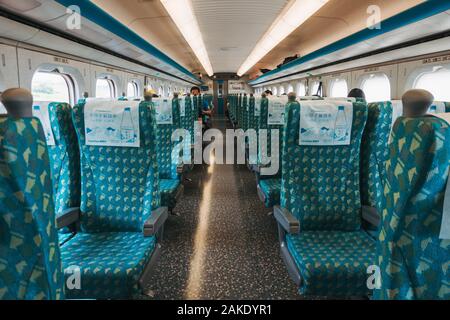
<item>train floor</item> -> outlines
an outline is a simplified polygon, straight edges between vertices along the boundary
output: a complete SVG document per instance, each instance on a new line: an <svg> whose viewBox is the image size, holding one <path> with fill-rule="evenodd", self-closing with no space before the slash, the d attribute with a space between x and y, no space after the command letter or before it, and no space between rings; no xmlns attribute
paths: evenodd
<svg viewBox="0 0 450 320"><path fill-rule="evenodd" d="M276 223L273 217L260 201L257 195L255 177L244 165L216 165L196 165L193 171L186 175L185 192L174 211L177 215L171 215L166 224L161 256L155 268L155 272L146 287L146 295L153 299L300 299L295 285L290 279L280 255ZM214 119L214 127L223 130L228 126L225 118Z"/></svg>

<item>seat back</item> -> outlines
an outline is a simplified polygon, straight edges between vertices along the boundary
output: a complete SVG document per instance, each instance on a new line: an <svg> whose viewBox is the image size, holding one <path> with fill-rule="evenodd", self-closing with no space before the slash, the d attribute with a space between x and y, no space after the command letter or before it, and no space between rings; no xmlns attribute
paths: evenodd
<svg viewBox="0 0 450 320"><path fill-rule="evenodd" d="M361 204L359 176L361 139L367 119L367 105L360 103L337 103L321 101L314 102L310 101L304 103L300 102L301 106L293 104L288 108L282 154L282 161L283 171L281 187L281 205L292 212L299 219L302 230L323 230L352 231L359 230L361 225ZM320 110L330 105L338 108L342 105L346 106L342 112L346 112L351 105L353 109L351 125L351 133L347 132L350 140L349 145L299 145L300 134L301 110L310 104L318 111L307 117L318 117L326 119L335 119L328 114L322 115ZM334 125L327 122L319 129L320 134L330 135L334 132L326 131ZM338 129L339 114L337 114L334 126ZM351 124L349 119L346 115L345 122Z"/></svg>
<svg viewBox="0 0 450 320"><path fill-rule="evenodd" d="M40 121L36 118L15 119L2 116L0 120L0 299L9 300L23 299L28 300L46 300L64 299L63 279L56 225L48 154L46 148L46 144Z"/></svg>
<svg viewBox="0 0 450 320"><path fill-rule="evenodd" d="M191 139L190 143L194 143L194 124L197 115L195 113L192 106L192 100L190 96L189 95L180 100L180 115L182 127L187 130L190 134L191 135ZM184 113L183 111L184 108Z"/></svg>
<svg viewBox="0 0 450 320"><path fill-rule="evenodd" d="M47 147L50 159L51 173L55 206L55 211L57 215L61 214L64 210L75 207L79 207L80 203L80 157L77 137L72 120L72 110L69 104L63 103L37 103L33 108L43 108L48 110L48 113L43 111L36 113L40 116L49 116L45 120L49 122L49 130L52 130L53 138L53 143L47 143Z"/></svg>
<svg viewBox="0 0 450 320"><path fill-rule="evenodd" d="M168 117L170 113L170 119L164 119L157 115L156 117L157 125L157 150L159 170L160 179L178 179L177 168L177 161L172 153L177 143L172 142L172 134L176 129L181 128L179 103L178 99L154 99L153 104L155 109L162 108Z"/></svg>
<svg viewBox="0 0 450 320"><path fill-rule="evenodd" d="M279 121L273 119L274 113L273 115L270 108L277 108L285 106L283 110L285 110L287 105L287 96L282 98L278 97L262 98L260 108L259 126L258 133L258 137L260 136L261 130L267 130L267 138L266 151L264 144L258 144L258 164L264 165L263 158L264 154L271 156L272 154L272 130L278 130L279 135L278 144L280 166L279 170L278 175L281 175L282 167L281 155L284 130L285 116L282 116ZM259 178L264 178L264 175Z"/></svg>
<svg viewBox="0 0 450 320"><path fill-rule="evenodd" d="M160 206L159 180L158 166L156 150L157 133L154 110L148 102L105 101L99 102L96 110L88 104L96 101L87 99L86 104L76 105L73 109L73 120L80 146L81 164L81 231L90 233L119 231L142 232L143 223L147 220L153 210ZM122 120L115 125L125 126L127 109L139 103L137 114L140 116L132 122L137 122L139 127L139 143L137 147L123 146L87 145L87 133L95 128L85 128L85 117L88 112L92 112L92 117L106 114L106 119L111 119L110 110L120 110L116 117ZM108 123L99 123L98 127L100 131L111 130ZM119 131L114 126L113 130ZM128 135L127 131L122 135Z"/></svg>
<svg viewBox="0 0 450 320"><path fill-rule="evenodd" d="M255 108L256 98L253 96L251 96L249 100L249 105L247 115L247 130L250 129L256 130L257 129L257 125L256 122L257 118L255 116Z"/></svg>
<svg viewBox="0 0 450 320"><path fill-rule="evenodd" d="M388 158L388 144L391 128L393 108L391 102L378 102L368 104L368 120L363 134L361 150L361 196L363 205L375 208L380 212L382 206L383 180L385 177L385 163Z"/></svg>
<svg viewBox="0 0 450 320"><path fill-rule="evenodd" d="M389 147L389 159L386 163L387 178L384 191L385 205L378 246L378 261L381 272L381 290L375 290L374 297L378 299L450 299L448 268L450 262L449 251L450 241L439 239L443 213L445 193L449 175L450 159L450 125L445 121L433 116L424 116L416 118L399 117L394 126Z"/></svg>

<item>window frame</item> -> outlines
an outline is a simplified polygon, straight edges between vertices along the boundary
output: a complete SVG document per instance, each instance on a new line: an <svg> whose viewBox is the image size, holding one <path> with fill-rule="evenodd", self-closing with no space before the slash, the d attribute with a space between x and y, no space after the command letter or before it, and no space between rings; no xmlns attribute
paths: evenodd
<svg viewBox="0 0 450 320"><path fill-rule="evenodd" d="M114 80L108 77L99 77L96 80L95 98L99 98L97 95L97 84L99 80L103 80L107 81L109 88L110 93L110 97L105 99L115 99L117 96L117 87Z"/></svg>
<svg viewBox="0 0 450 320"><path fill-rule="evenodd" d="M300 96L306 96L307 94L307 88L305 83L303 82L305 81L299 81L296 85L295 91L297 96L302 97ZM302 95L300 93L300 88L304 88L303 89L304 94Z"/></svg>
<svg viewBox="0 0 450 320"><path fill-rule="evenodd" d="M412 72L408 80L410 81L408 81L410 85L408 89L418 89L417 84L421 77L422 77L428 74L432 74L439 71L444 70L447 72L450 72L450 64L437 64L439 65L425 66L427 67L418 68ZM440 99L440 97L435 97L435 100L439 101L442 100L448 100L446 99ZM434 93L429 90L433 95L434 97L436 93Z"/></svg>
<svg viewBox="0 0 450 320"><path fill-rule="evenodd" d="M392 99L392 86L391 79L388 74L382 71L378 71L378 72L371 73L367 73L363 75L361 75L358 82L359 84L359 88L360 88L365 92L367 101L368 103L373 102L377 102L377 100L373 101L369 100L368 90L365 90L364 87L365 82L372 78L376 76L383 76L388 80L389 88L389 98L387 99L381 99L387 101L391 101Z"/></svg>
<svg viewBox="0 0 450 320"><path fill-rule="evenodd" d="M56 69L52 71L41 70L37 69L33 74L31 81L31 92L34 96L33 89L33 81L36 75L40 73L45 74L59 75L64 81L66 84L68 92L68 96L69 100L68 102L62 101L52 101L55 102L59 102L68 103L68 104L73 106L75 104L76 96L76 89L77 89L75 81L71 75L66 73L62 73L58 70Z"/></svg>
<svg viewBox="0 0 450 320"><path fill-rule="evenodd" d="M343 97L347 97L347 96L349 92L349 80L343 77L337 77L332 79L329 82L329 89L328 96L331 97L339 97L337 98ZM346 91L345 95L341 95L335 96L333 94L333 89L334 85L339 81L344 81L346 85Z"/></svg>
<svg viewBox="0 0 450 320"><path fill-rule="evenodd" d="M133 98L139 97L140 93L139 86L138 82L135 80L129 80L127 84L127 96ZM133 87L134 94L133 96L129 96L128 93L128 86L131 84Z"/></svg>

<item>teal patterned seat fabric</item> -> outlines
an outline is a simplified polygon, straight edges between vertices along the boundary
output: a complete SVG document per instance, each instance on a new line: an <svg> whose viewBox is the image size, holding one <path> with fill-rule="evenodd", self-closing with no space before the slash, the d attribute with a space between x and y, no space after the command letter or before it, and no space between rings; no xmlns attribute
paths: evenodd
<svg viewBox="0 0 450 320"><path fill-rule="evenodd" d="M242 126L240 127L245 131L249 130L248 129L248 123L249 103L249 99L247 95L246 95L243 97L243 101L241 111Z"/></svg>
<svg viewBox="0 0 450 320"><path fill-rule="evenodd" d="M280 197L281 179L277 178L273 179L263 179L259 181L259 186L262 192L264 193L265 197L265 205L268 209L276 205L280 204Z"/></svg>
<svg viewBox="0 0 450 320"><path fill-rule="evenodd" d="M241 94L239 94L237 104L237 111L236 109L237 117L237 123L238 127L242 128L242 119L243 109L242 111L243 105L243 95Z"/></svg>
<svg viewBox="0 0 450 320"><path fill-rule="evenodd" d="M237 119L236 114L237 100L237 96L234 94L229 97L230 105L229 113L231 122L235 124Z"/></svg>
<svg viewBox="0 0 450 320"><path fill-rule="evenodd" d="M192 108L195 114L195 117L199 116L198 115L198 96L194 96L196 95L192 96Z"/></svg>
<svg viewBox="0 0 450 320"><path fill-rule="evenodd" d="M114 233L109 232L105 233L85 234L79 234L65 245L62 254L65 267L72 266L80 267L82 271L81 278L81 286L82 290L66 290L71 299L83 299L89 297L99 299L128 299L139 292L138 283L150 256L155 248L155 237L143 237L142 233L130 232L126 232Z"/></svg>
<svg viewBox="0 0 450 320"><path fill-rule="evenodd" d="M168 207L168 208L173 209L176 205L176 196L180 186L180 180L176 179L160 179L161 201L161 203Z"/></svg>
<svg viewBox="0 0 450 320"><path fill-rule="evenodd" d="M445 108L446 112L445 110L446 113L450 113L450 102L444 102Z"/></svg>
<svg viewBox="0 0 450 320"><path fill-rule="evenodd" d="M173 100L172 103L172 108L173 124L157 124L157 150L159 170L159 176L161 180L172 180L172 182L177 184L177 188L175 190L171 189L165 189L166 184L160 186L161 193L162 205L173 209L176 203L176 194L178 189L181 185L180 178L177 172L177 163L176 159L173 159L172 151L178 143L172 142L172 134L176 129L181 128L181 121L179 105L177 101Z"/></svg>
<svg viewBox="0 0 450 320"><path fill-rule="evenodd" d="M260 112L260 116L258 120L258 138L259 136L259 132L264 129L267 130L267 150L264 150L262 145L258 144L258 165L263 165L262 160L264 154L271 156L272 144L272 130L279 130L279 159L280 161L278 174L274 177L281 177L282 167L281 154L282 150L282 146L284 131L284 125L268 125L269 107L269 100L266 98L261 99L261 100ZM267 177L263 176L260 176L260 179L273 178L272 176Z"/></svg>
<svg viewBox="0 0 450 320"><path fill-rule="evenodd" d="M80 203L80 159L78 142L75 130L72 121L72 109L68 104L62 103L51 103L48 107L51 127L53 131L55 142L55 146L48 146L48 151L50 159L53 186L53 190L55 201L55 211L57 215L61 214L65 210L70 208L79 207Z"/></svg>
<svg viewBox="0 0 450 320"><path fill-rule="evenodd" d="M353 119L350 146L299 146L300 111L301 107L298 103L291 103L287 111L282 157L283 172L281 186L281 206L290 211L300 222L301 233L288 237L289 251L297 265L302 277L302 282L299 290L301 294L336 297L365 296L371 293L366 286L367 268L375 263L375 241L366 234L361 228L360 165L360 146L364 128L367 120L367 105L360 103L353 103ZM347 239L351 242L358 244L358 248L349 248L335 239ZM346 272L339 272L345 268Z"/></svg>
<svg viewBox="0 0 450 320"><path fill-rule="evenodd" d="M325 232L305 231L297 235L288 235L286 240L289 251L292 253L295 262L302 276L302 284L299 290L300 294L313 294L317 296L344 297L359 296L367 292L367 273L368 261L373 258L373 254L376 249L375 242L365 233L357 231L355 232L347 232L333 231Z"/></svg>
<svg viewBox="0 0 450 320"><path fill-rule="evenodd" d="M394 126L389 147L389 159L386 165L387 178L384 193L386 206L382 213L382 223L378 245L378 264L381 270L381 289L374 291L374 299L450 299L449 267L450 263L450 240L439 239L443 214L444 196L449 175L450 149L448 142L450 138L450 125L441 119L429 116L418 118L398 118Z"/></svg>
<svg viewBox="0 0 450 320"><path fill-rule="evenodd" d="M51 300L64 299L63 278L56 226L49 161L43 130L38 119L34 118L16 120L6 117L0 117L0 292L0 300Z"/></svg>
<svg viewBox="0 0 450 320"><path fill-rule="evenodd" d="M74 125L79 139L81 159L81 216L80 220L81 232L61 249L64 269L74 266L81 267L82 290L67 290L66 295L70 298L99 298L108 297L112 299L129 297L131 288L137 288L135 270L140 270L140 265L147 265L154 246L154 239L145 238L143 234L143 225L154 210L160 207L159 176L156 149L156 131L155 112L148 103L144 102L139 105L140 148L91 146L86 145L84 122L84 105L76 105L73 110ZM133 262L133 268L127 265L127 272L122 272L123 261L128 260ZM135 239L135 244L132 251L123 244L132 241L129 239ZM101 249L105 244L106 239L111 250ZM115 274L114 278L107 277L111 272ZM109 261L104 264L98 261Z"/></svg>
<svg viewBox="0 0 450 320"><path fill-rule="evenodd" d="M385 175L385 163L389 156L388 148L389 136L391 131L392 117L393 111L391 102L380 102L378 103L372 103L368 105L368 120L363 135L361 147L361 197L363 205L376 208L380 213L382 208L383 182Z"/></svg>
<svg viewBox="0 0 450 320"><path fill-rule="evenodd" d="M183 100L179 103L184 103L185 111L185 116L180 118L182 119L181 120L182 128L186 129L190 134L191 136L191 143L194 143L194 123L196 119L197 116L194 111L192 107L192 100L190 96L186 96Z"/></svg>
<svg viewBox="0 0 450 320"><path fill-rule="evenodd" d="M250 97L249 102L249 106L247 114L247 130L250 129L256 130L257 128L257 122L258 118L256 117L255 116L255 97Z"/></svg>

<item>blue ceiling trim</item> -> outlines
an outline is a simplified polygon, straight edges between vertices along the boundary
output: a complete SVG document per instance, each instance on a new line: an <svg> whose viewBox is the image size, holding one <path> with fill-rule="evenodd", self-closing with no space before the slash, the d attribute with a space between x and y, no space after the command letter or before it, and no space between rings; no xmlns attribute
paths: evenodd
<svg viewBox="0 0 450 320"><path fill-rule="evenodd" d="M79 0L75 1L71 0L54 0L57 2L66 7L73 5L80 7L81 12L81 16L87 19L121 38L126 41L150 54L159 60L175 68L201 84L201 80L185 68L169 57L131 30L126 26L111 16L106 12L88 0Z"/></svg>
<svg viewBox="0 0 450 320"><path fill-rule="evenodd" d="M408 25L430 17L448 10L450 10L450 0L429 0L381 22L381 29L364 29L356 33L331 44L311 53L290 62L277 69L268 72L252 81L249 82L250 85L256 85L266 78L291 68L302 64L317 58L327 55L356 44L365 41Z"/></svg>

